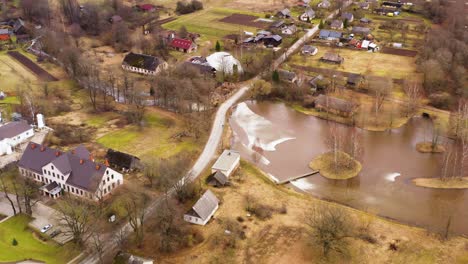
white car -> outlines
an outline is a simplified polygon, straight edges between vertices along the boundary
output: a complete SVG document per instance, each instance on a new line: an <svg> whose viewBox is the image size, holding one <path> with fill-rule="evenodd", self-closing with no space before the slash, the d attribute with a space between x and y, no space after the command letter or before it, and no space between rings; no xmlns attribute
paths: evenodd
<svg viewBox="0 0 468 264"><path fill-rule="evenodd" d="M47 225L43 227L40 231L41 233L45 233L52 228L52 225L51 224L47 224Z"/></svg>

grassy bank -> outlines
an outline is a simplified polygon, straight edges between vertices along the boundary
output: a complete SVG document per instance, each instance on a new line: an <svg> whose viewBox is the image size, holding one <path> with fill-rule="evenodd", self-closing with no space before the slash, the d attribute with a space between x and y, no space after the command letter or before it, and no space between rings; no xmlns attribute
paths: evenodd
<svg viewBox="0 0 468 264"><path fill-rule="evenodd" d="M362 165L356 160L351 157L347 154L343 152L339 151L336 157L336 166L335 163L335 155L331 152L320 155L313 160L309 165L313 170L318 170L321 175L329 179L338 180L344 180L352 178L357 176L362 169Z"/></svg>
<svg viewBox="0 0 468 264"><path fill-rule="evenodd" d="M468 189L468 177L463 177L461 178L450 179L432 178L418 178L413 180L413 183L418 186L422 187L438 189Z"/></svg>
<svg viewBox="0 0 468 264"><path fill-rule="evenodd" d="M45 242L38 239L38 235L36 235L29 229L28 224L31 220L28 216L22 215L13 217L2 223L0 223L0 262L14 262L29 259L33 259L42 261L53 264L56 263L65 263L78 254L78 250L72 247L74 246L70 244L64 246L60 246L50 241ZM15 246L11 245L14 238L19 243Z"/></svg>

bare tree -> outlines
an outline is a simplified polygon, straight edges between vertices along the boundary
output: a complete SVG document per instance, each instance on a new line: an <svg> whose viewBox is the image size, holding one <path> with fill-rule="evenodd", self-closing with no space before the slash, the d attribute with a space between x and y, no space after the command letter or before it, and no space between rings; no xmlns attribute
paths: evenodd
<svg viewBox="0 0 468 264"><path fill-rule="evenodd" d="M94 223L93 221L94 219L93 215L94 211L91 206L84 201L70 197L63 197L61 201L58 202L57 211L57 219L60 224L64 227L63 234L68 237L72 238L75 243L82 245L87 241L90 235L90 232Z"/></svg>
<svg viewBox="0 0 468 264"><path fill-rule="evenodd" d="M134 232L136 240L138 246L141 246L144 238L144 230L145 218L146 214L145 213L145 209L150 200L146 197L144 193L140 192L134 192L127 197L126 198L124 204L124 208L128 221Z"/></svg>
<svg viewBox="0 0 468 264"><path fill-rule="evenodd" d="M368 82L368 87L374 97L374 105L375 115L377 116L385 100L390 94L392 89L392 84L393 86L392 80L389 78L380 77L374 76L370 76L367 78Z"/></svg>
<svg viewBox="0 0 468 264"><path fill-rule="evenodd" d="M419 83L415 80L410 79L406 79L403 84L405 92L408 98L407 101L407 116L417 111L419 104L419 100L421 96L421 87Z"/></svg>
<svg viewBox="0 0 468 264"><path fill-rule="evenodd" d="M4 175L0 176L0 190L4 193L4 197L8 200L12 209L14 215L18 214L17 213L17 210L15 204L9 194L9 190L8 187L5 182ZM1 169L0 170L0 174L3 173Z"/></svg>
<svg viewBox="0 0 468 264"><path fill-rule="evenodd" d="M91 245L94 252L98 255L99 259L99 263L104 263L104 258L103 260L104 254L104 245L100 234L94 231L91 237L92 238Z"/></svg>
<svg viewBox="0 0 468 264"><path fill-rule="evenodd" d="M311 237L313 241L321 247L324 256L328 258L330 253L335 252L343 255L347 255L347 248L348 244L346 239L354 236L354 225L352 219L348 213L342 209L328 205L315 205L306 217L306 223L311 229Z"/></svg>

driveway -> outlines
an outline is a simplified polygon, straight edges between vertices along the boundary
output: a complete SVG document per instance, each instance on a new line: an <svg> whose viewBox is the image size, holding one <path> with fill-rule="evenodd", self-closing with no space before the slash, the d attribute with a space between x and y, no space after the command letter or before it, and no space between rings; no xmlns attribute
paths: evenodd
<svg viewBox="0 0 468 264"><path fill-rule="evenodd" d="M34 205L33 210L33 220L29 224L30 227L39 231L44 226L48 224L52 224L53 226L46 234L50 235L53 231L59 229L63 228L59 226L59 223L56 218L57 214L56 210L52 208L47 206L40 202L39 202ZM0 213L8 217L2 220L4 221L13 215L13 211L8 200L5 198L3 193L0 193ZM61 245L69 241L70 239L61 234L60 234L52 239ZM15 201L15 195L10 194L11 199Z"/></svg>

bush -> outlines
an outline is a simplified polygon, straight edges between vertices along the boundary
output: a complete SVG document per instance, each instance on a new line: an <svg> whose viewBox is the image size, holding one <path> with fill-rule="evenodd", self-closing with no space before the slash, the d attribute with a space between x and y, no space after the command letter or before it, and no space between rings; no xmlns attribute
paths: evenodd
<svg viewBox="0 0 468 264"><path fill-rule="evenodd" d="M17 246L18 245L18 241L14 238L13 237L12 244L13 246Z"/></svg>
<svg viewBox="0 0 468 264"><path fill-rule="evenodd" d="M439 93L434 93L429 96L430 101L429 104L437 108L448 109L452 103L452 98L450 94L445 92L441 92Z"/></svg>
<svg viewBox="0 0 468 264"><path fill-rule="evenodd" d="M186 14L191 13L195 11L202 10L203 8L203 3L197 0L193 0L189 3L188 3L184 1L178 1L176 7L176 12L180 14Z"/></svg>

